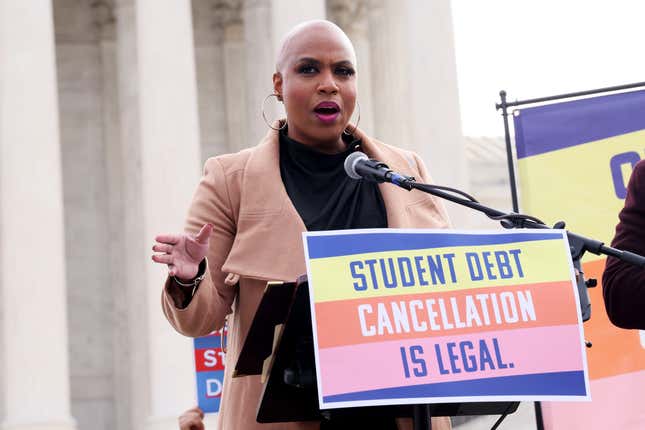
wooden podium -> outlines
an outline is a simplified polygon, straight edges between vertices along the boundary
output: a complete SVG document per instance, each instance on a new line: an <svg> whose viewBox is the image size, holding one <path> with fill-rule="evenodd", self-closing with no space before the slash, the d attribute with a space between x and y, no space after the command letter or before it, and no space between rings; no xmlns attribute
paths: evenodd
<svg viewBox="0 0 645 430"><path fill-rule="evenodd" d="M430 429L430 416L489 415L512 413L517 410L519 402L454 403L421 405L399 405L319 410L309 294L306 276L301 276L295 283L272 282L268 283L233 372L233 377L242 377L246 375L262 375L263 391L257 410L257 422L264 423L299 421L323 421L332 417L350 416L355 417L412 417L415 421L415 429Z"/></svg>

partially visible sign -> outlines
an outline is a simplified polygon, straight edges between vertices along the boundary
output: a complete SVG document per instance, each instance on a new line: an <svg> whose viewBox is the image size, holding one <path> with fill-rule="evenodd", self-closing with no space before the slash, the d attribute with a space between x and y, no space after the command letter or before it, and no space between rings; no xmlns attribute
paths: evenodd
<svg viewBox="0 0 645 430"><path fill-rule="evenodd" d="M562 230L529 230L485 232L460 232L440 230L401 230L390 229L304 233L313 323L320 408L330 408L393 404L432 403L464 401L581 400L590 399L576 284L566 236Z"/></svg>
<svg viewBox="0 0 645 430"><path fill-rule="evenodd" d="M516 139L522 212L536 216L549 224L563 219L571 231L608 243L611 241L626 194L626 187L634 165L645 156L645 91L641 90L527 108L515 111L514 123ZM565 428L570 430L596 428L645 429L645 411L634 399L640 398L645 381L645 352L641 336L637 331L619 329L611 324L605 311L600 282L597 287L589 290L592 307L591 319L585 323L585 337L594 344L587 352L594 401L590 403L572 404L547 403L543 405L544 424L547 430ZM586 253L582 267L586 278L601 279L606 257Z"/></svg>
<svg viewBox="0 0 645 430"><path fill-rule="evenodd" d="M194 349L198 404L201 409L206 413L218 412L220 408L220 401L223 389L224 371L224 362L225 354L222 346L222 337L226 338L226 328L207 336L194 339Z"/></svg>

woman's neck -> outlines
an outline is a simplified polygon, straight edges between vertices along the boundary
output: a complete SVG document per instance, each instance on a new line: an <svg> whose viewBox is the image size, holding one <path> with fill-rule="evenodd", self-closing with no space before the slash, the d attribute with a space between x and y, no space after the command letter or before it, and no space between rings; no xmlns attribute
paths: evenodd
<svg viewBox="0 0 645 430"><path fill-rule="evenodd" d="M342 138L342 135L329 140L316 140L302 134L294 132L288 129L286 134L290 139L307 146L315 150L325 154L335 154L340 153L346 150L346 145Z"/></svg>

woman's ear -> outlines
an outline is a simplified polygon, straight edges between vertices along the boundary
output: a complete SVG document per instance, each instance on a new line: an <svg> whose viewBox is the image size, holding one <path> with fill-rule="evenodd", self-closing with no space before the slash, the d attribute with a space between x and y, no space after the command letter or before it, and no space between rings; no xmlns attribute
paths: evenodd
<svg viewBox="0 0 645 430"><path fill-rule="evenodd" d="M282 94L282 86L283 82L282 77L280 72L275 72L273 75L273 82L274 94L276 94L279 101L283 101Z"/></svg>

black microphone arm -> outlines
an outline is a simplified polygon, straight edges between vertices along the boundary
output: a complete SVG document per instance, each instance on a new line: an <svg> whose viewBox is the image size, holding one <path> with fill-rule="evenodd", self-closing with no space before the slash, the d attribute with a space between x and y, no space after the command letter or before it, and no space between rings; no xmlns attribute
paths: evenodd
<svg viewBox="0 0 645 430"><path fill-rule="evenodd" d="M506 228L524 228L547 229L551 228L537 218L527 215L512 212L508 213L492 208L483 205L473 198L460 191L440 186L418 183L413 180L409 182L410 189L416 189L476 210L485 214L491 219L500 221L501 225ZM573 258L581 258L585 251L598 255L604 255L611 256L641 267L645 267L645 256L607 246L603 242L568 231L567 235L569 239ZM554 229L562 229L566 225L561 221L554 225ZM467 198L459 197L449 193L445 190L467 196Z"/></svg>

